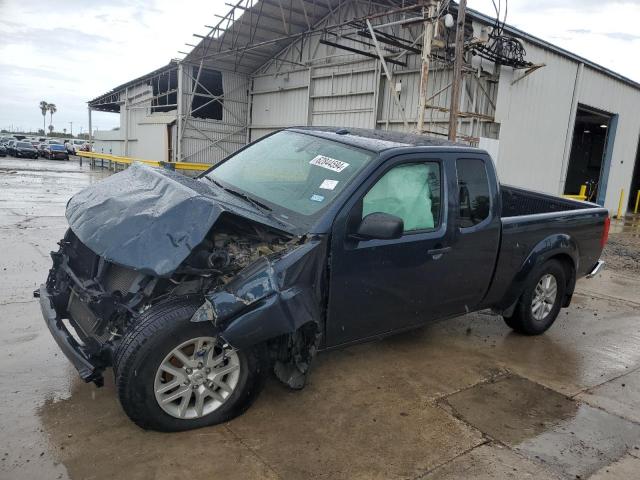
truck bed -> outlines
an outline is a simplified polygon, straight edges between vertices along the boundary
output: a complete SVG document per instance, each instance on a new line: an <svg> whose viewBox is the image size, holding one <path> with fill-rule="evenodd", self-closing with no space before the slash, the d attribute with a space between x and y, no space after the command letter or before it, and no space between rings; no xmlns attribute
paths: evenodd
<svg viewBox="0 0 640 480"><path fill-rule="evenodd" d="M573 200L505 185L501 185L502 213L501 217L502 231L499 253L494 277L484 305L505 308L514 300L509 293L523 280L518 273L540 249L552 247L568 247L575 252L576 277L580 278L590 271L599 259L602 249L601 240L608 211L595 204Z"/></svg>
<svg viewBox="0 0 640 480"><path fill-rule="evenodd" d="M587 209L597 207L596 205L537 192L527 190L511 186L501 185L502 213L501 217L515 217L519 216L546 213Z"/></svg>

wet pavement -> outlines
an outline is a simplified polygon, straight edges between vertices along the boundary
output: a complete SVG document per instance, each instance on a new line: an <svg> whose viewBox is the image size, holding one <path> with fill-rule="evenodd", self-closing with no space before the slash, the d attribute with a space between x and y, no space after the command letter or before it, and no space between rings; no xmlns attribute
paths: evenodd
<svg viewBox="0 0 640 480"><path fill-rule="evenodd" d="M127 419L119 404L109 372L104 389L82 383L50 337L31 292L44 280L50 261L48 254L65 231L64 207L71 194L108 174L73 162L37 161L0 158L0 479L205 478L304 479L308 478L403 479L508 478L640 478L640 279L631 269L606 271L596 279L580 281L572 307L562 311L558 321L544 336L526 337L511 333L501 318L482 312L435 324L379 342L319 355L308 386L301 392L289 391L273 379L248 413L224 425L174 435L142 431Z"/></svg>

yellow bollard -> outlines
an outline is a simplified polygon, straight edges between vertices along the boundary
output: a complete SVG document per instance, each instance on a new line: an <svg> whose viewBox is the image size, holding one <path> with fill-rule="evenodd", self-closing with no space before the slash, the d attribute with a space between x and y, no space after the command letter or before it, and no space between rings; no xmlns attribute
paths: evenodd
<svg viewBox="0 0 640 480"><path fill-rule="evenodd" d="M638 190L635 204L634 213L635 214L639 213L638 212L638 210L640 203L640 190Z"/></svg>
<svg viewBox="0 0 640 480"><path fill-rule="evenodd" d="M579 193L579 196L582 197L583 200L586 200L587 196L586 197L586 192L587 186L585 185L581 185Z"/></svg>
<svg viewBox="0 0 640 480"><path fill-rule="evenodd" d="M619 219L621 218L622 214L623 203L624 195L624 189L621 189L621 190L618 209L616 218Z"/></svg>

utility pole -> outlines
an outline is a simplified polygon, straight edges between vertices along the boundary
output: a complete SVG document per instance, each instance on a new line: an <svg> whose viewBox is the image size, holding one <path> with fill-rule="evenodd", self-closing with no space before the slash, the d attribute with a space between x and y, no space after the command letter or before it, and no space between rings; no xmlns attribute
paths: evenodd
<svg viewBox="0 0 640 480"><path fill-rule="evenodd" d="M70 134L72 138L73 136L73 123L72 121L68 123L70 123Z"/></svg>
<svg viewBox="0 0 640 480"><path fill-rule="evenodd" d="M460 94L462 79L462 65L464 57L464 37L466 9L466 0L460 0L458 8L455 47L455 54L450 111L448 137L450 141L456 141L457 137L457 123L459 110Z"/></svg>
<svg viewBox="0 0 640 480"><path fill-rule="evenodd" d="M421 63L421 72L419 96L419 105L417 123L416 129L418 133L423 133L424 127L424 116L427 105L427 93L431 50L434 33L434 26L436 21L435 17L439 7L439 3L435 0L424 0L423 11L423 15L426 19L424 23L423 40Z"/></svg>

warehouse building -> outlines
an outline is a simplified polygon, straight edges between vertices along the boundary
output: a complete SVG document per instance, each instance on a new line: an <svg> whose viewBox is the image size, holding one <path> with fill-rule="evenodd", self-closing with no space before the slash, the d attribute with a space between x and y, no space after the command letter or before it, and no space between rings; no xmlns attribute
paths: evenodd
<svg viewBox="0 0 640 480"><path fill-rule="evenodd" d="M215 163L249 142L286 126L307 125L374 128L425 133L446 138L451 111L456 5L449 2L394 0L240 0L194 44L184 58L118 87L90 101L88 109L120 114L120 129L95 133L96 151L154 160ZM615 212L623 189L623 209L632 204L640 184L639 148L640 134L640 85L614 72L482 14L467 9L464 33L465 55L458 102L454 100L458 141L487 149L494 159L502 182L557 194L577 194L581 185L588 184L588 197Z"/></svg>

